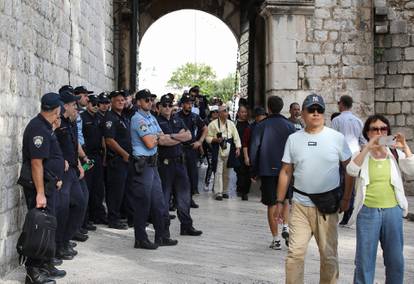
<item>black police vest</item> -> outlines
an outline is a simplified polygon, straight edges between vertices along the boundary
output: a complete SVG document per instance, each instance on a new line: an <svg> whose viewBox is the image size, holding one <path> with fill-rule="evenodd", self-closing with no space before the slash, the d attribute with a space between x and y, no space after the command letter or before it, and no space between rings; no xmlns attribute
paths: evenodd
<svg viewBox="0 0 414 284"><path fill-rule="evenodd" d="M95 115L90 114L88 111L84 111L81 115L82 121L82 130L85 142L84 147L85 151L87 155L96 155L100 153L102 149L102 141L103 133L101 128L99 124L99 120L96 113Z"/></svg>
<svg viewBox="0 0 414 284"><path fill-rule="evenodd" d="M59 142L59 144L62 150L64 159L68 161L69 165L76 168L78 165L78 147L77 128L76 123L71 122L68 118L61 117L61 126L55 131Z"/></svg>

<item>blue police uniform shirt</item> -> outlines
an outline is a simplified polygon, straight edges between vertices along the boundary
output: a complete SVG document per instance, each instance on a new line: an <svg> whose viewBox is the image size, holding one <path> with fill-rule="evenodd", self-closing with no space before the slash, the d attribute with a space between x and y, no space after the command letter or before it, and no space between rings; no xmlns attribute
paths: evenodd
<svg viewBox="0 0 414 284"><path fill-rule="evenodd" d="M93 114L88 111L84 111L81 115L82 121L82 130L85 141L85 143L83 146L85 151L87 155L96 155L100 153L102 149L102 143L103 133L102 129L99 124L100 120L98 117L97 113Z"/></svg>
<svg viewBox="0 0 414 284"><path fill-rule="evenodd" d="M179 133L182 129L187 130L187 128L182 119L177 116L173 116L168 119L162 115L156 116L160 127L164 134L172 134ZM178 144L173 146L159 146L158 152L160 159L171 158L175 158L180 157L183 153L182 143Z"/></svg>
<svg viewBox="0 0 414 284"><path fill-rule="evenodd" d="M55 132L61 148L62 150L64 159L69 163L69 165L75 168L78 166L78 144L77 127L76 123L72 123L69 118L61 117L61 125Z"/></svg>
<svg viewBox="0 0 414 284"><path fill-rule="evenodd" d="M153 135L161 133L162 131L155 117L149 112L145 112L139 109L132 118L131 121L131 134L132 146L133 150L132 151L134 156L151 156L157 154L157 146L151 149L147 148L141 138L147 135Z"/></svg>
<svg viewBox="0 0 414 284"><path fill-rule="evenodd" d="M23 162L27 162L33 159L43 159L43 163L44 171L62 180L64 169L64 158L56 136L52 128L52 125L40 114L39 114L29 122L24 131L23 136L23 145L22 150Z"/></svg>
<svg viewBox="0 0 414 284"><path fill-rule="evenodd" d="M131 153L131 144L130 125L130 121L126 116L117 114L115 111L111 110L106 113L104 125L104 138L111 138L115 140L127 153ZM108 153L114 155L116 154L112 150L108 149Z"/></svg>
<svg viewBox="0 0 414 284"><path fill-rule="evenodd" d="M206 125L202 118L198 115L192 112L191 111L189 114L185 114L182 110L175 115L182 119L187 128L191 131L192 139L185 144L190 144L195 142L199 136L200 132L201 129Z"/></svg>
<svg viewBox="0 0 414 284"><path fill-rule="evenodd" d="M76 120L77 128L78 143L83 146L85 142L82 129L83 124L82 122L82 118L80 114L83 112L79 113Z"/></svg>

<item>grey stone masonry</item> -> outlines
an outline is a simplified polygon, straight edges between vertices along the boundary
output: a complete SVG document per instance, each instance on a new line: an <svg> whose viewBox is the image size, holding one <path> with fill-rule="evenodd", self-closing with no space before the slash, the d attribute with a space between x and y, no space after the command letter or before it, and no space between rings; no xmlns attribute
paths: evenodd
<svg viewBox="0 0 414 284"><path fill-rule="evenodd" d="M113 37L113 1L105 0L56 0L38 1L0 0L0 132L0 141L2 148L0 155L0 277L17 265L16 244L26 211L24 199L20 187L16 185L21 160L22 134L27 123L39 110L39 99L44 92L57 91L62 84L84 85L88 88L98 91L114 89Z"/></svg>
<svg viewBox="0 0 414 284"><path fill-rule="evenodd" d="M389 32L383 33L376 33L374 41L375 77L375 109L376 113L383 114L389 119L394 132L400 131L405 134L412 149L414 145L413 137L414 125L412 117L414 116L413 102L414 100L414 84L413 80L414 70L414 26L412 21L412 17L414 12L414 1L401 0L403 1L375 1L376 8L387 13L375 14L375 26L386 24L389 28ZM414 177L405 177L405 187L407 194L414 195Z"/></svg>

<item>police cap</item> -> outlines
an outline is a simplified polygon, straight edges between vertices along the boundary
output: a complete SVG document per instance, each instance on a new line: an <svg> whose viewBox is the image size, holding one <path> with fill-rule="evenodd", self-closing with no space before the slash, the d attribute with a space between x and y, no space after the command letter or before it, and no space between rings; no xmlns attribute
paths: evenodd
<svg viewBox="0 0 414 284"><path fill-rule="evenodd" d="M112 99L113 98L119 96L127 97L125 96L127 96L125 91L123 90L114 90L116 91L112 91L108 96L108 98Z"/></svg>
<svg viewBox="0 0 414 284"><path fill-rule="evenodd" d="M190 94L183 94L180 101L182 103L192 102L193 100Z"/></svg>
<svg viewBox="0 0 414 284"><path fill-rule="evenodd" d="M77 101L81 98L79 96L75 96L73 93L68 90L60 93L60 100L65 104Z"/></svg>
<svg viewBox="0 0 414 284"><path fill-rule="evenodd" d="M91 94L89 95L88 96L89 102L93 104L97 104L99 101L99 99L97 95Z"/></svg>
<svg viewBox="0 0 414 284"><path fill-rule="evenodd" d="M60 94L64 92L69 92L74 93L74 90L72 86L70 85L64 85L59 89L58 93L59 91L59 95Z"/></svg>
<svg viewBox="0 0 414 284"><path fill-rule="evenodd" d="M173 101L170 95L171 94L166 94L162 96L160 100L161 105L172 104Z"/></svg>
<svg viewBox="0 0 414 284"><path fill-rule="evenodd" d="M91 94L94 92L92 91L87 90L84 86L79 86L75 88L74 91L75 94Z"/></svg>
<svg viewBox="0 0 414 284"><path fill-rule="evenodd" d="M140 90L136 93L135 98L137 100L153 97L153 95L150 91L149 89L143 89L141 90Z"/></svg>
<svg viewBox="0 0 414 284"><path fill-rule="evenodd" d="M42 96L41 99L41 108L44 110L52 110L60 106L62 106L62 102L60 99L60 98L59 94L51 92L52 93L47 93Z"/></svg>
<svg viewBox="0 0 414 284"><path fill-rule="evenodd" d="M110 103L109 94L107 92L103 92L99 94L98 97L98 103Z"/></svg>

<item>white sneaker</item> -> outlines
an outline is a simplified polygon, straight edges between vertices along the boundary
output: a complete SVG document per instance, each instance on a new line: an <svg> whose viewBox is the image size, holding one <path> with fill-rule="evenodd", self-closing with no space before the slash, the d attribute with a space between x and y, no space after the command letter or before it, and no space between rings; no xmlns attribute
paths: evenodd
<svg viewBox="0 0 414 284"><path fill-rule="evenodd" d="M282 237L285 241L286 246L289 246L289 234L288 227L286 227L284 226L282 230L282 234L281 232Z"/></svg>
<svg viewBox="0 0 414 284"><path fill-rule="evenodd" d="M276 250L281 250L281 245L280 240L273 240L270 245L269 248Z"/></svg>

